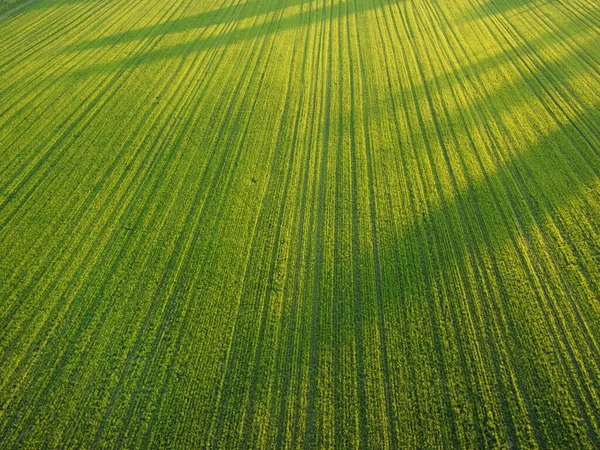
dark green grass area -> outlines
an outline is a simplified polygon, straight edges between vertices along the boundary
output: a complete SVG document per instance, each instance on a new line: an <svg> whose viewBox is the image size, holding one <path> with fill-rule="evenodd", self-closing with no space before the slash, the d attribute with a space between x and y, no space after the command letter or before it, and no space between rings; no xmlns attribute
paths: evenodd
<svg viewBox="0 0 600 450"><path fill-rule="evenodd" d="M11 14L16 13L26 2L26 0L2 0L0 3L0 13L3 17L7 17Z"/></svg>
<svg viewBox="0 0 600 450"><path fill-rule="evenodd" d="M130 1L38 0L0 14L0 448L539 448L600 448L600 10L593 1L276 0Z"/></svg>

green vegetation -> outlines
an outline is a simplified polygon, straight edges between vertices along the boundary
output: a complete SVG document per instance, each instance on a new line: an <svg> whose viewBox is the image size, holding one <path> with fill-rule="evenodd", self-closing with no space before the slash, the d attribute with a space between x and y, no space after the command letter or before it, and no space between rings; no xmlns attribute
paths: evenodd
<svg viewBox="0 0 600 450"><path fill-rule="evenodd" d="M0 16L0 448L458 448L600 448L600 5L592 0L455 0L202 0L35 0Z"/></svg>
<svg viewBox="0 0 600 450"><path fill-rule="evenodd" d="M24 0L0 0L0 19L4 18L15 13L26 5Z"/></svg>

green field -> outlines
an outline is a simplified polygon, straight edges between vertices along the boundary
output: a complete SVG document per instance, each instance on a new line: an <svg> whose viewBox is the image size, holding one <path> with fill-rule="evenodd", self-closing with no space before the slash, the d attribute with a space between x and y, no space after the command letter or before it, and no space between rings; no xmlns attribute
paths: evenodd
<svg viewBox="0 0 600 450"><path fill-rule="evenodd" d="M0 448L97 448L411 448L600 449L600 3L594 0L32 0L0 0Z"/></svg>

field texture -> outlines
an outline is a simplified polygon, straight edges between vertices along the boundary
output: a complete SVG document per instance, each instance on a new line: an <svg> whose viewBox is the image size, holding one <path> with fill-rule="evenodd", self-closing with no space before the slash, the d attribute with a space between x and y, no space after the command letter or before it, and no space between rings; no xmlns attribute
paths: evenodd
<svg viewBox="0 0 600 450"><path fill-rule="evenodd" d="M2 0L0 18L0 448L443 448L600 448L600 4L594 0L39 0L18 3Z"/></svg>

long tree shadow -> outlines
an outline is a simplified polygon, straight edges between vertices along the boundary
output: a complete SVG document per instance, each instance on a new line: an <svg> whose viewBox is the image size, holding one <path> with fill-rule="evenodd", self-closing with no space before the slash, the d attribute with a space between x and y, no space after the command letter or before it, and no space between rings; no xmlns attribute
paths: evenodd
<svg viewBox="0 0 600 450"><path fill-rule="evenodd" d="M225 24L233 21L238 22L297 6L306 2L302 0L289 0L283 5L276 1L267 3L256 0L237 1L227 6L197 14L178 18L155 24L118 33L79 43L69 48L68 51L78 51L116 45L141 40L151 39L161 36L186 32Z"/></svg>
<svg viewBox="0 0 600 450"><path fill-rule="evenodd" d="M501 14L505 15L514 13L518 13L522 9L533 7L538 7L550 3L548 0L501 0L499 1L489 1L482 5L479 5L477 9L482 17Z"/></svg>
<svg viewBox="0 0 600 450"><path fill-rule="evenodd" d="M458 20L460 22L465 21L469 22L476 21L487 18L500 18L509 19L518 18L525 21L527 14L535 15L542 18L548 14L548 18L553 17L559 11L564 15L574 18L580 23L585 22L592 26L598 27L600 17L598 14L600 11L599 5L587 5L582 8L576 3L561 2L548 0L489 0L477 5L469 12L469 16ZM549 16L549 12L554 13Z"/></svg>
<svg viewBox="0 0 600 450"><path fill-rule="evenodd" d="M121 67L133 67L173 58L183 58L193 54L220 47L232 45L299 27L336 19L352 14L357 14L377 7L382 8L388 5L395 7L397 0L382 0L376 3L358 2L347 0L338 3L314 6L317 2L294 0L290 2L275 2L266 4L254 0L247 2L241 2L218 9L195 15L97 38L65 49L66 52L85 51L140 41L150 41L170 35L208 29L210 27L233 23L235 28L242 21L263 16L267 14L279 15L250 25L214 33L204 32L199 36L174 45L160 46L152 46L151 50L129 53L126 57L73 70L76 75L84 75L103 72ZM537 38L505 50L505 56L518 58L522 52L546 42L549 34L547 33ZM499 64L496 54L477 59L472 65L473 70L492 69ZM587 29L580 24L565 24L562 31L573 34L582 33ZM301 6L302 10L296 13L284 16L283 12L289 8ZM589 58L588 50L581 49L581 56ZM589 30L593 29L591 24Z"/></svg>
<svg viewBox="0 0 600 450"><path fill-rule="evenodd" d="M19 14L24 14L39 10L44 11L49 9L53 9L76 4L89 3L96 0L0 0L0 20ZM96 3L102 2L107 3L111 0L99 0Z"/></svg>
<svg viewBox="0 0 600 450"><path fill-rule="evenodd" d="M271 35L305 25L309 26L359 13L391 3L399 3L399 0L381 0L377 5L349 0L326 4L316 1L308 1L296 0L267 3L252 0L244 3L239 3L197 15L173 20L96 39L68 48L64 52L81 51L112 46L135 41L146 41L163 38L168 35L203 30L201 35L178 44L156 48L152 50L113 61L96 65L75 71L79 74L95 73L126 65L139 65L172 58L179 58L218 47L229 46L246 41ZM229 26L233 29L209 33L208 28L223 25ZM301 11L291 14L284 14L291 7L300 7ZM254 18L256 23L239 26L243 21ZM265 14L271 17L260 20Z"/></svg>

